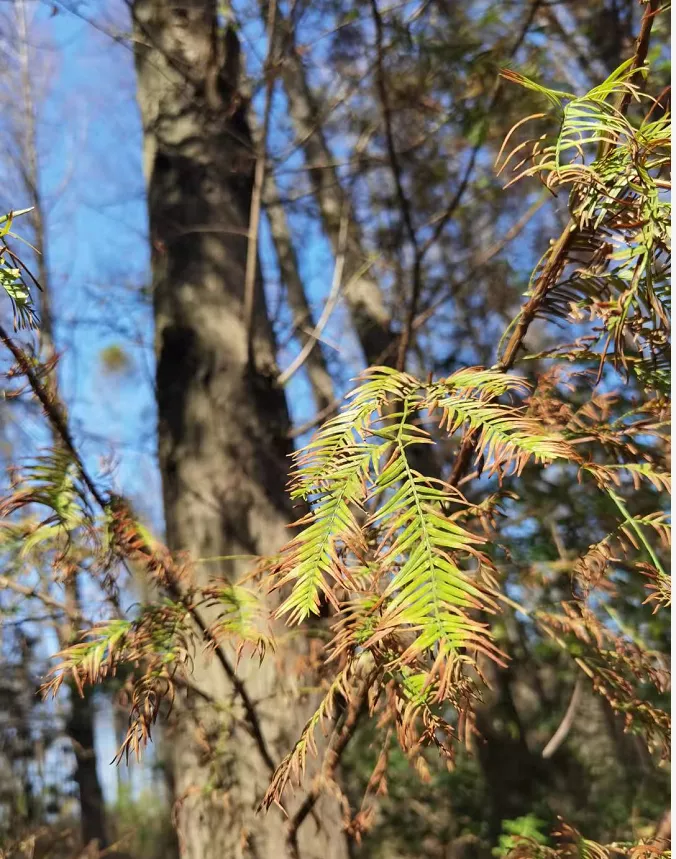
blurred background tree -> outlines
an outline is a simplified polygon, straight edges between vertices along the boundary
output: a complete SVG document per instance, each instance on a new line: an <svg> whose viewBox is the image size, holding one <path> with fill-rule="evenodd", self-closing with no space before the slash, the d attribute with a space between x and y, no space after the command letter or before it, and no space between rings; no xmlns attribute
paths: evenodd
<svg viewBox="0 0 676 859"><path fill-rule="evenodd" d="M337 0L170 4L12 0L0 19L2 82L2 210L32 208L15 226L29 245L9 241L38 283L39 339L24 329L16 337L44 361L59 360L49 379L67 409L67 424L87 467L108 488L130 499L142 521L171 548L205 559L199 576L231 576L247 563L221 557L276 551L292 515L283 492L288 453L335 411L356 374L370 364L395 366L405 344L406 369L422 378L495 362L497 342L520 306L532 269L567 219L567 200L526 181L506 189L494 166L503 140L515 123L544 109L540 95L499 78L509 66L547 86L583 94L632 55L645 7L636 0L477 2L343 3ZM138 603L162 599L139 569L115 566L115 588L86 551L63 560L58 539L25 550L21 543L41 514L32 508L21 523L9 516L3 545L0 829L7 854L21 856L34 836L38 855L77 856L90 840L135 857L283 856L281 823L251 816L271 769L294 741L317 695L308 671L322 662L314 641L300 638L289 662L242 665L269 747L254 746L230 709L230 687L217 660L195 653L195 690L182 690L167 731L160 727L142 763L108 765L126 729L129 690L124 675L81 700L74 693L43 703L35 693L51 655L97 619L133 617ZM478 714L479 737L460 751L452 772L430 751L415 771L392 739L387 743L388 770L366 832L343 831L344 809L327 799L299 855L454 858L506 854L521 834L545 845L559 815L602 843L651 837L669 805L666 769L565 656L518 614L507 612L494 627L498 644L511 654L508 669L491 668L492 689ZM562 470L553 483L533 468L522 476L520 500L506 506L508 545L496 548L508 592L544 610L574 596L571 572L579 556L613 530L617 511ZM5 353L0 427L8 496L17 470L59 443ZM670 645L667 611L647 616L635 578L618 569L610 606L616 625L663 654ZM340 765L340 783L353 815L358 811L382 748L370 725L359 728ZM668 15L655 16L647 57L656 115L667 106L670 71ZM431 469L447 479L457 455L457 440L437 436ZM526 348L538 354L561 339L551 317L530 328ZM609 422L637 402L638 391L628 384L622 402L596 402L598 421ZM654 491L644 483L629 496L634 513L654 509ZM281 693L295 703L283 709L274 703ZM533 377L546 365L541 359L527 366ZM4 328L13 311L3 303Z"/></svg>

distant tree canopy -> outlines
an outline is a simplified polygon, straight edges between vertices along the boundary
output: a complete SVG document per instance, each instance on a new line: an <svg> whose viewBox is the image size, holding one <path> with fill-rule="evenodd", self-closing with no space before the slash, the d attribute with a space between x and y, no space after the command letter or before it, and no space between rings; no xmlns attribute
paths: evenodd
<svg viewBox="0 0 676 859"><path fill-rule="evenodd" d="M649 57L657 4L644 3L633 54L620 65L607 39L598 58L606 78L582 95L545 85L534 69L494 68L494 55L481 52L458 73L447 50L435 56L436 32L455 21L459 40L473 38L474 16L433 2L405 20L373 0L343 17L348 32L369 17L373 89L350 120L383 181L371 183L369 204L340 177L326 142L332 123L306 81L291 14L262 3L267 36L267 91L260 128L247 117L234 24L213 52L216 9L205 2L179 14L155 0L136 0L133 19L147 174L156 338L159 457L167 537L161 540L89 464L73 431L55 378L56 354L25 346L26 332L41 326L39 288L17 245L28 210L8 214L0 225L0 277L15 328L0 322L0 340L10 356L4 396L39 403L51 435L49 450L13 466L1 504L2 591L39 603L59 617L57 663L40 682L46 708L64 684L87 703L96 688L121 695L129 718L117 761L140 756L158 720L180 726L168 751L181 857L237 857L373 856L643 857L668 853L670 535L670 117L667 92L655 89ZM324 314L314 324L282 198L267 151L276 63L304 155L307 183L335 263ZM258 231L265 212L298 353L280 374L276 362L280 329L261 281ZM322 328L340 298L367 364L345 398L324 348ZM500 286L523 267L519 233L541 204L533 188L565 205L565 218L543 222L534 239L539 255L518 305ZM555 6L533 3L521 22L477 11L483 33L497 27L515 57L533 21L558 15ZM471 188L477 204L459 202L477 164L490 155L503 186L519 188L519 210L508 224L489 180ZM464 168L449 198L446 158L457 141L429 129L448 105L461 115ZM298 432L291 428L283 387L302 369L318 415ZM331 44L346 89L359 86L358 44L347 35ZM457 260L453 314L428 335L421 333L448 296L441 287ZM107 373L134 374L123 347L101 351ZM107 846L106 821L91 811L82 839ZM472 230L487 234L493 211L500 219L491 245L472 246ZM495 284L476 293L489 304L473 317L473 278ZM86 703L68 736L95 729ZM140 583L144 600L125 611L121 600ZM488 272L483 267L506 247L508 258ZM511 128L495 120L499 94ZM194 63L186 85L177 60ZM585 70L575 39L565 41ZM456 255L468 235L468 259ZM91 613L84 592L98 595Z"/></svg>

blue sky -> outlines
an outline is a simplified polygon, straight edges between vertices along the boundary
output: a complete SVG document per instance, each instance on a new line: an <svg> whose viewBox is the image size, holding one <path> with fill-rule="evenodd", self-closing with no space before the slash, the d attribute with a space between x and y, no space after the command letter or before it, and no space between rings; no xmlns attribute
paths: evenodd
<svg viewBox="0 0 676 859"><path fill-rule="evenodd" d="M81 15L69 13L65 7L29 2L30 40L36 79L46 78L48 84L40 104L38 138L41 161L41 186L47 212L48 258L54 301L57 349L61 352L60 381L76 438L92 472L102 474L120 492L128 494L158 534L162 529L160 483L155 454L152 335L152 318L149 301L141 292L149 280L146 208L141 164L142 133L136 101L132 51L92 26L87 19L96 17L110 33L116 25L126 28L126 11L122 4L81 4L74 7ZM315 223L302 224L303 246L301 268L312 299L320 305L330 286L333 261L327 244ZM101 776L109 799L115 795L118 777L110 763L117 749L110 707L104 699L99 708L97 740ZM288 399L293 420L304 421L314 413L307 383L300 372L289 385ZM129 373L106 374L101 359L102 350L111 345L122 346L132 360ZM277 275L266 226L262 224L261 263L270 294L276 293ZM326 332L328 337L347 346L339 309ZM135 791L148 784L148 768L131 764ZM46 432L37 427L24 427L35 448L49 443ZM5 207L23 208L27 201L13 198L13 181L4 184ZM291 343L280 357L282 366L291 360L298 345ZM300 155L289 166L301 166Z"/></svg>
<svg viewBox="0 0 676 859"><path fill-rule="evenodd" d="M40 17L45 18L58 55L58 70L53 79L41 135L45 196L50 203L50 189L60 187L67 175L67 184L49 214L50 266L56 294L59 345L62 350L61 379L71 410L71 419L94 465L107 441L111 442L117 457L116 478L122 491L131 492L157 525L159 521L156 468L153 459L152 320L148 301L139 294L148 279L147 221L141 168L142 134L134 92L133 56L127 45L117 44L79 17L64 11L48 18L49 8L43 5ZM319 303L329 288L333 263L326 244L317 227L304 222L301 264L311 297ZM133 360L133 372L116 377L101 373L100 352L110 343L125 347ZM292 383L288 398L293 419L303 420L312 414L306 382L300 376ZM262 225L261 262L271 294L276 292L277 271L269 246L266 224ZM284 365L295 355L296 344L291 344L279 358ZM335 339L340 340L341 331L334 323ZM130 345L130 337L138 337L139 345Z"/></svg>
<svg viewBox="0 0 676 859"><path fill-rule="evenodd" d="M49 257L57 322L57 346L62 352L60 376L75 433L92 472L107 472L112 464L111 478L117 491L127 494L159 534L162 528L160 485L155 454L152 335L152 317L148 299L142 293L149 280L146 208L141 164L142 134L136 101L132 52L126 43L118 43L87 21L95 18L106 30L129 29L123 2L76 4L76 15L57 3L55 16L49 3L29 5L35 16L35 56L40 62L48 58L51 69L39 128L43 192L48 208ZM290 217L297 236L302 238L301 269L314 308L320 308L330 288L334 260L316 219L297 214ZM343 391L358 365L359 353L340 305L325 332L327 340L337 345L348 366L338 384ZM110 715L103 707L98 735L100 772L110 796L118 778L109 764L116 750ZM314 413L307 383L301 372L289 386L288 400L293 420L301 423ZM129 373L115 375L104 372L100 353L110 345L122 346L132 359ZM261 262L271 302L277 294L277 274L266 225L262 223ZM277 135L272 142L273 151L282 152L289 139L285 131L286 104L278 92L273 106ZM283 170L284 187L292 192L304 181L302 155L298 151ZM244 35L251 57L250 73L258 73L255 57L260 55L261 26L255 21L247 24ZM282 366L291 362L298 344L292 344L279 355ZM530 261L528 233L518 264L526 266ZM22 209L26 201L12 198L6 205ZM146 780L140 768L137 787Z"/></svg>
<svg viewBox="0 0 676 859"><path fill-rule="evenodd" d="M157 528L161 527L158 476L154 456L152 399L151 318L147 307L138 297L138 288L147 278L146 214L141 171L141 131L134 99L132 54L65 11L50 17L50 6L28 3L27 13L31 23L29 40L39 87L46 76L47 92L40 105L38 135L41 164L41 185L47 211L49 265L55 306L57 347L62 353L60 380L70 412L71 424L93 472L102 471L102 455L115 458L114 480L120 490L133 494ZM97 740L101 775L108 797L113 797L118 777L110 763L116 750L110 708L101 702ZM131 351L135 372L127 379L103 375L99 356L103 347L116 342ZM110 324L138 334L145 346L133 348ZM136 790L147 781L147 769L136 767L133 773ZM27 428L36 445L47 444L44 430ZM25 200L13 199L4 203L17 208L26 206ZM53 766L64 760L55 749ZM43 645L57 649L47 635ZM35 455L35 449L24 451L27 456Z"/></svg>

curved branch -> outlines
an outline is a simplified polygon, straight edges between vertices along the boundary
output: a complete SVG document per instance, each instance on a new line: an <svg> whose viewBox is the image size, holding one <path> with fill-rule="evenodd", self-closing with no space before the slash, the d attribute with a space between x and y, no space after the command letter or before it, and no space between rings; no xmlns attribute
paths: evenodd
<svg viewBox="0 0 676 859"><path fill-rule="evenodd" d="M571 218L552 248L534 287L532 294L520 312L517 323L502 356L494 368L506 373L513 367L530 326L535 318L550 289L554 286L565 263L576 228L576 222ZM655 16L659 10L658 0L649 0L642 19L631 65L633 71L631 81L639 74L647 55L652 28ZM475 448L477 433L473 430L466 433L455 461L449 480L450 485L457 486L465 475ZM619 101L617 108L623 115L628 110L631 94L626 92ZM606 157L610 144L602 141L596 159Z"/></svg>
<svg viewBox="0 0 676 859"><path fill-rule="evenodd" d="M568 707L560 724L556 731L545 747L542 752L542 758L547 759L551 758L565 740L574 722L582 691L582 677L577 677L572 695Z"/></svg>
<svg viewBox="0 0 676 859"><path fill-rule="evenodd" d="M321 333L326 326L338 300L342 283L345 262L348 231L348 216L343 210L339 233L338 246L330 292L321 316L312 332L308 333L308 338L300 352L287 369L278 376L278 383L281 387L285 386L306 361L320 337Z"/></svg>

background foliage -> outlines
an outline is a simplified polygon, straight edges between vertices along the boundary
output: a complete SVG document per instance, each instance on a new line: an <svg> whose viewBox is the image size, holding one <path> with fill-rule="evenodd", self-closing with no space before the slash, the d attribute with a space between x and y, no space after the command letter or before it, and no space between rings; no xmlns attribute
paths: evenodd
<svg viewBox="0 0 676 859"><path fill-rule="evenodd" d="M210 571L219 558L187 559L164 548L157 505L116 444L117 470L103 457L114 426L68 380L68 361L108 398L131 403L141 387L146 408L123 414L141 459L143 436L153 433L153 390L143 367L153 362L145 259L132 255L121 279L110 260L73 315L89 328L68 332L70 296L48 251L63 232L78 242L78 224L53 215L55 192L41 129L55 100L35 39L56 24L21 2L3 17L8 214L1 223L3 380L2 633L0 836L4 855L78 855L88 842L88 815L103 814L112 847L145 857L186 849L172 831L178 800L163 758L165 717L188 690L200 695L194 669L205 648L228 676L255 736L256 708L236 674L242 661L274 659L290 636L305 636L309 656L298 665L298 685L319 692L319 708L273 770L261 807L271 815L299 794L304 800L287 822L290 844L323 794L336 795L354 856L666 856L668 844L669 653L670 129L666 14L651 3L404 4L343 6L334 1L275 8L233 3L222 15L242 46L255 145L267 145L260 246L270 312L293 421L290 496L299 517L289 541L274 558L251 559L247 577L231 583ZM128 44L127 12L58 4L53 17L74 16L114 47ZM106 732L119 750L115 790L101 787L101 738ZM135 757L154 798L126 781L124 760ZM86 779L108 802L88 812L81 789ZM88 769L77 749L84 735L92 745ZM73 767L80 798L59 772Z"/></svg>

